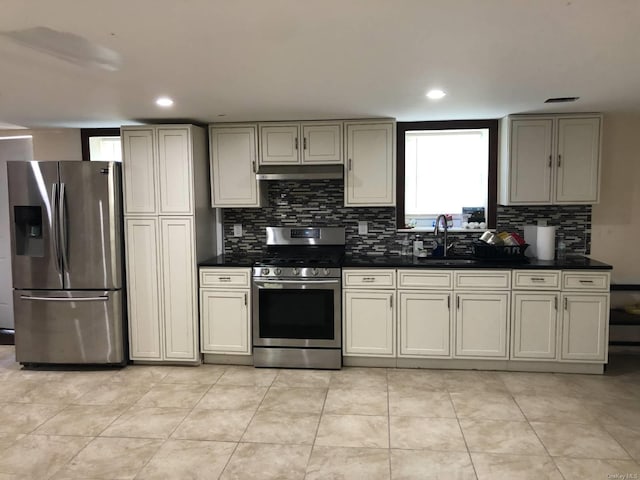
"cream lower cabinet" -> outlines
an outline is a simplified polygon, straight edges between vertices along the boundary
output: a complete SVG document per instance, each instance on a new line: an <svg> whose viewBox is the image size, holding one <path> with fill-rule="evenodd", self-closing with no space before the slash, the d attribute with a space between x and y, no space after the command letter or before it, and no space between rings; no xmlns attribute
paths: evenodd
<svg viewBox="0 0 640 480"><path fill-rule="evenodd" d="M163 355L161 346L162 342L160 295L160 279L161 271L159 255L159 228L157 218L135 217L126 219L125 224L126 237L127 275L127 288L129 292L135 292L135 295L129 295L128 309L129 325L130 356L131 360L161 360Z"/></svg>
<svg viewBox="0 0 640 480"><path fill-rule="evenodd" d="M454 356L458 358L480 357L485 358L507 358L507 344L510 292L455 292L456 304L455 327L455 349Z"/></svg>
<svg viewBox="0 0 640 480"><path fill-rule="evenodd" d="M585 293L562 293L563 310L562 319L562 341L561 360L568 361L588 361L605 362L607 357L608 333L609 301L609 294Z"/></svg>
<svg viewBox="0 0 640 480"><path fill-rule="evenodd" d="M249 287L250 275L250 269L240 268L235 269L200 268L200 308L201 352L209 354L251 355L251 350L251 292Z"/></svg>
<svg viewBox="0 0 640 480"><path fill-rule="evenodd" d="M563 271L562 276L562 331L560 360L567 362L583 362L606 363L608 354L610 283L610 272L596 271Z"/></svg>
<svg viewBox="0 0 640 480"><path fill-rule="evenodd" d="M532 360L542 359L547 360L557 360L558 319L559 293L549 292L513 292L512 297L512 333L511 358L515 360L521 359Z"/></svg>
<svg viewBox="0 0 640 480"><path fill-rule="evenodd" d="M398 357L450 357L451 319L451 292L429 292L400 290L398 294L399 310L399 334Z"/></svg>
<svg viewBox="0 0 640 480"><path fill-rule="evenodd" d="M462 270L454 272L455 318L455 341L454 358L485 358L506 359L508 355L508 343L510 307L511 272L503 270Z"/></svg>
<svg viewBox="0 0 640 480"><path fill-rule="evenodd" d="M512 309L511 348L510 359L515 360L557 360L559 356L558 340L560 336L559 327L559 316L561 277L561 270L527 270L523 269L512 271L513 290L512 295Z"/></svg>
<svg viewBox="0 0 640 480"><path fill-rule="evenodd" d="M398 289L398 357L419 358L435 357L440 358L451 356L451 333L453 313L452 304L452 284L453 272L448 270L424 270L408 269L398 271L397 279Z"/></svg>
<svg viewBox="0 0 640 480"><path fill-rule="evenodd" d="M127 246L127 277L129 297L130 358L134 360L197 361L199 357L197 346L197 315L196 311L193 239L193 220L189 217L128 217L125 222Z"/></svg>
<svg viewBox="0 0 640 480"><path fill-rule="evenodd" d="M345 270L343 272L343 356L395 357L396 351L395 347L396 315L395 270Z"/></svg>

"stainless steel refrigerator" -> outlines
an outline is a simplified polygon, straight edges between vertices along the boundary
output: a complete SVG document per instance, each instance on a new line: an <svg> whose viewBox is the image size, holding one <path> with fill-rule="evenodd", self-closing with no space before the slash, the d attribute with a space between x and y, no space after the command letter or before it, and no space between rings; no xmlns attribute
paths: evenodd
<svg viewBox="0 0 640 480"><path fill-rule="evenodd" d="M25 162L7 162L13 275L16 361L25 364L124 364L127 358L123 282L122 253L121 169L117 162L66 161L54 162L29 161Z"/></svg>

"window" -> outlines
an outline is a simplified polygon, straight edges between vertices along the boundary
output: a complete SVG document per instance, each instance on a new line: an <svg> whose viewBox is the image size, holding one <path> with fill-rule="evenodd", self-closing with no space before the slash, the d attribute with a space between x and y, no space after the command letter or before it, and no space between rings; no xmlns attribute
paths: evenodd
<svg viewBox="0 0 640 480"><path fill-rule="evenodd" d="M474 212L481 211L489 228L495 227L495 220L497 185L497 159L498 123L496 119L475 121L410 122L398 122L397 148L398 170L397 226L402 229L409 225L419 228L430 228L438 214L452 214L454 227L459 227L466 218L463 213L471 216Z"/></svg>
<svg viewBox="0 0 640 480"><path fill-rule="evenodd" d="M122 161L120 134L120 128L100 128L96 129L81 129L82 152L83 160L104 161Z"/></svg>

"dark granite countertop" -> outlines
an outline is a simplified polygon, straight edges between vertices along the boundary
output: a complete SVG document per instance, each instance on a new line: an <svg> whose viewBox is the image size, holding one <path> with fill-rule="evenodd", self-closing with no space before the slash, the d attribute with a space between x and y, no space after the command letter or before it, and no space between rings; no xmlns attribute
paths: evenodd
<svg viewBox="0 0 640 480"><path fill-rule="evenodd" d="M442 258L415 258L411 256L346 254L342 266L346 268L358 267L365 268L429 268L452 269L468 268L483 269L554 269L577 270L584 269L611 270L612 266L584 256L570 256L563 260L546 261L529 258L524 262L500 261L491 261L475 259L470 256L455 257L446 259ZM219 255L199 263L199 267L252 267L261 257L263 253L258 251L249 253Z"/></svg>
<svg viewBox="0 0 640 480"><path fill-rule="evenodd" d="M612 266L583 256L572 256L562 260L543 261L527 257L525 262L504 261L475 259L471 256L450 258L446 259L430 257L424 258L416 258L412 256L388 255L346 255L343 264L344 268L356 267L369 268L433 268L456 269L464 268L483 269L583 269L600 269L605 270L612 269Z"/></svg>
<svg viewBox="0 0 640 480"><path fill-rule="evenodd" d="M257 260L262 256L262 252L258 252L234 254L225 254L212 257L199 263L198 267L252 267Z"/></svg>

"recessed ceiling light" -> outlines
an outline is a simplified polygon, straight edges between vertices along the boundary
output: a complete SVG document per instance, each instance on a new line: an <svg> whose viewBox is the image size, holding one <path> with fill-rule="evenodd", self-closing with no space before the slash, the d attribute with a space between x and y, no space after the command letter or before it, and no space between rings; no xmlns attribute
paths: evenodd
<svg viewBox="0 0 640 480"><path fill-rule="evenodd" d="M156 99L156 104L159 106L164 107L168 107L173 106L174 102L171 98L167 97L160 97Z"/></svg>
<svg viewBox="0 0 640 480"><path fill-rule="evenodd" d="M446 94L445 92L439 89L434 89L429 91L426 95L428 98L436 100L439 99L443 98Z"/></svg>

